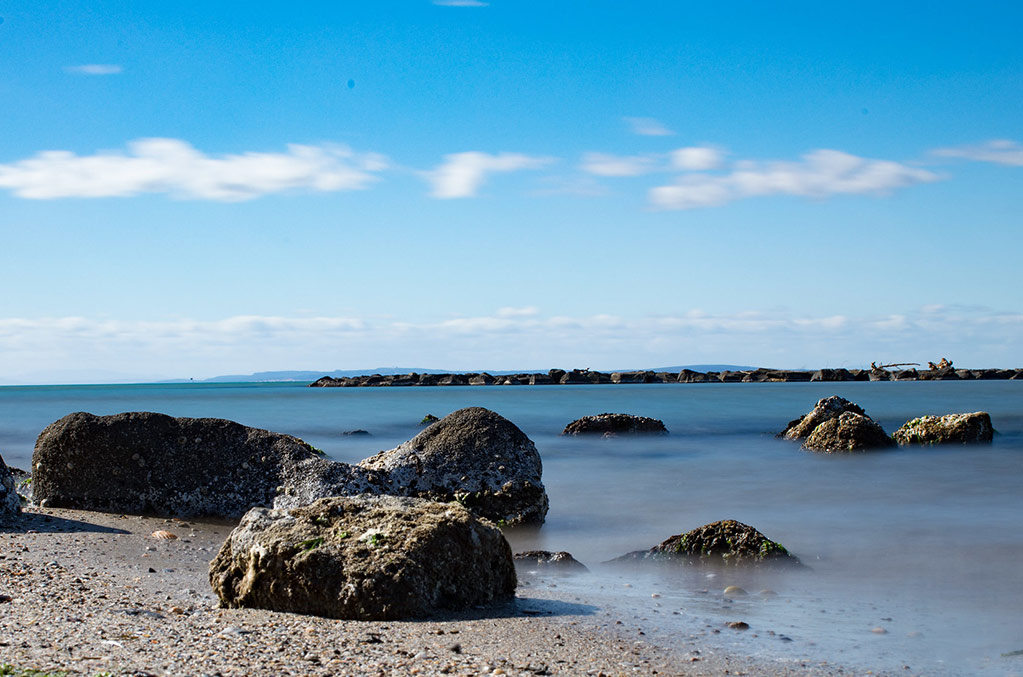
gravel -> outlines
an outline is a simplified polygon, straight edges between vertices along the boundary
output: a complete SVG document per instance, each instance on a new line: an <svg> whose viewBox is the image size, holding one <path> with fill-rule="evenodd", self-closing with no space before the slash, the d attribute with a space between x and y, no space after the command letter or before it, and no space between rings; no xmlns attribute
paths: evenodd
<svg viewBox="0 0 1023 677"><path fill-rule="evenodd" d="M706 651L682 640L670 643L640 642L615 627L614 611L562 598L545 586L520 586L514 603L409 622L344 621L251 609L220 609L208 583L208 564L234 525L227 521L180 520L29 507L14 524L0 528L0 662L23 668L66 671L73 674L178 675L496 674L515 675L575 674L582 675L658 674L687 675L839 675L842 668L812 664L779 663ZM170 531L176 539L153 538L155 531Z"/></svg>

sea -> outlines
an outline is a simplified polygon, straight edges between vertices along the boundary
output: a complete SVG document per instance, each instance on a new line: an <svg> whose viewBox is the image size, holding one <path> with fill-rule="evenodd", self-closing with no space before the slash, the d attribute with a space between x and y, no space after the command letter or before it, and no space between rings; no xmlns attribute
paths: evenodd
<svg viewBox="0 0 1023 677"><path fill-rule="evenodd" d="M590 568L590 575L536 580L595 617L612 609L639 641L664 642L680 650L738 652L771 661L848 666L851 670L931 675L1023 675L1023 381L945 382L685 384L391 388L311 388L299 383L171 384L0 387L0 452L8 465L29 469L35 438L46 425L76 410L106 415L126 411L154 411L176 416L226 418L248 425L299 436L338 461L355 462L414 437L427 413L440 417L465 406L483 406L511 420L534 441L542 457L550 510L543 528L505 530L513 549L566 550ZM860 405L889 432L917 415L987 411L997 432L991 445L900 448L870 453L831 455L811 453L775 435L828 395L840 395ZM629 552L649 548L671 536L723 518L748 523L795 554L806 567L786 570L620 569L602 563ZM671 433L662 437L574 438L559 434L575 418L604 412L627 413L662 419ZM748 631L729 628L732 621L746 622ZM734 584L749 593L722 592ZM343 434L364 429L369 435Z"/></svg>

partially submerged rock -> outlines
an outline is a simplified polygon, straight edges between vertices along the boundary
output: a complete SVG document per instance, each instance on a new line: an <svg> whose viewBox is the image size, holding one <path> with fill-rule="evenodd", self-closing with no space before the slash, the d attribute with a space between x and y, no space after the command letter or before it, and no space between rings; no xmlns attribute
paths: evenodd
<svg viewBox="0 0 1023 677"><path fill-rule="evenodd" d="M895 440L900 445L918 444L923 445L989 443L993 440L993 429L989 414L985 412L974 412L972 413L950 414L939 416L924 416L910 420L892 434Z"/></svg>
<svg viewBox="0 0 1023 677"><path fill-rule="evenodd" d="M851 412L863 415L865 411L857 405L839 396L831 396L819 400L811 411L799 418L789 422L786 428L778 435L784 439L795 440L804 439L808 437L818 425L829 419L836 418L845 412Z"/></svg>
<svg viewBox="0 0 1023 677"><path fill-rule="evenodd" d="M517 584L511 551L500 530L456 504L387 496L359 496L322 499L308 506L288 510L256 508L247 513L210 564L210 582L224 607L258 608L345 619L370 620L393 620L420 617L441 610L456 610L512 599Z"/></svg>
<svg viewBox="0 0 1023 677"><path fill-rule="evenodd" d="M818 425L804 442L803 447L809 450L828 453L861 451L895 446L894 440L885 433L881 426L866 415L850 412L845 412L836 418L831 418Z"/></svg>
<svg viewBox="0 0 1023 677"><path fill-rule="evenodd" d="M563 551L556 552L540 550L534 550L515 553L513 557L515 564L520 567L531 570L553 571L560 573L581 573L588 572L588 568L573 557L570 553Z"/></svg>
<svg viewBox="0 0 1023 677"><path fill-rule="evenodd" d="M445 501L457 500L475 512L496 522L510 524L542 523L548 510L548 499L541 479L542 463L534 443L513 423L492 411L477 406L456 411L430 426L411 440L394 449L382 452L361 462L358 467L381 476L383 492Z"/></svg>
<svg viewBox="0 0 1023 677"><path fill-rule="evenodd" d="M189 515L239 516L253 506L271 504L277 494L300 477L320 475L331 463L305 442L291 436L248 427L222 419L175 418L152 412L133 412L101 417L79 411L64 417L44 429L37 440L32 463L34 499L47 506L122 512ZM365 490L370 487L363 477L351 489Z"/></svg>
<svg viewBox="0 0 1023 677"><path fill-rule="evenodd" d="M0 456L0 522L7 521L20 513L21 507L21 499L17 492L13 475L4 462L2 456Z"/></svg>
<svg viewBox="0 0 1023 677"><path fill-rule="evenodd" d="M659 561L688 565L711 564L734 566L755 565L769 563L799 565L799 560L788 552L781 544L770 540L753 527L734 520L724 520L711 523L685 533L673 536L647 551L634 552L611 561L618 563L645 561Z"/></svg>
<svg viewBox="0 0 1023 677"><path fill-rule="evenodd" d="M39 436L33 458L35 500L48 506L136 513L236 517L255 506L287 508L305 505L323 497L384 493L460 502L485 517L508 523L543 523L549 502L541 479L541 461L533 443L513 424L495 413L480 408L457 411L394 450L382 452L358 465L336 462L297 438L220 419L173 418L162 414L141 412L102 416L74 413L48 426Z"/></svg>
<svg viewBox="0 0 1023 677"><path fill-rule="evenodd" d="M662 421L656 419L628 414L604 413L596 415L583 417L568 424L563 431L562 435L578 435L593 434L610 435L633 434L667 434L668 432Z"/></svg>
<svg viewBox="0 0 1023 677"><path fill-rule="evenodd" d="M819 400L811 411L800 418L790 422L778 436L790 440L804 440L803 447L809 450L823 452L848 452L889 447L894 446L894 442L884 431L881 426L868 416L861 407L839 396L831 396Z"/></svg>

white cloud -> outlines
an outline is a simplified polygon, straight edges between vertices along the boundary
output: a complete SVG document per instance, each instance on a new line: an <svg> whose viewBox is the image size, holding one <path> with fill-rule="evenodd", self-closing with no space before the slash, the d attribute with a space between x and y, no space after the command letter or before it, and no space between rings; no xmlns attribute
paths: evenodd
<svg viewBox="0 0 1023 677"><path fill-rule="evenodd" d="M473 197L488 175L494 173L538 169L554 161L552 158L532 156L514 153L502 153L495 155L474 151L445 155L443 163L433 170L424 174L426 178L432 186L431 196L443 199Z"/></svg>
<svg viewBox="0 0 1023 677"><path fill-rule="evenodd" d="M119 74L123 72L123 66L115 64L84 64L82 65L70 66L65 68L66 72L74 74L90 75L94 76L99 75L106 75Z"/></svg>
<svg viewBox="0 0 1023 677"><path fill-rule="evenodd" d="M526 306L524 307L502 307L497 312L498 317L531 317L539 315L539 309L534 306Z"/></svg>
<svg viewBox="0 0 1023 677"><path fill-rule="evenodd" d="M659 160L656 156L647 155L641 156L618 156L594 152L588 152L583 155L579 168L583 171L590 174L607 177L628 177L641 175L658 170Z"/></svg>
<svg viewBox="0 0 1023 677"><path fill-rule="evenodd" d="M666 127L663 123L653 118L637 117L626 117L622 119L627 123L634 134L646 136L670 136L675 134L675 132Z"/></svg>
<svg viewBox="0 0 1023 677"><path fill-rule="evenodd" d="M937 156L955 158L1013 166L1023 166L1023 145L1011 140L1001 139L997 140L991 140L979 145L966 146L936 149L932 153Z"/></svg>
<svg viewBox="0 0 1023 677"><path fill-rule="evenodd" d="M478 0L433 0L433 4L441 6L460 7L484 7L489 5L489 3Z"/></svg>
<svg viewBox="0 0 1023 677"><path fill-rule="evenodd" d="M490 315L439 320L397 321L379 318L240 316L211 321L184 319L153 322L83 318L0 318L0 382L8 382L28 373L54 369L69 375L84 365L97 370L150 375L157 364L166 377L202 377L278 369L366 368L385 363L460 370L592 367L596 369L639 368L674 364L722 362L786 368L835 366L862 367L873 361L925 362L948 354L960 367L1015 367L1023 347L1023 313L974 308L931 307L906 312L863 316L839 314L808 316L782 311L751 311L726 314L693 311L658 316L592 315L545 315L534 307L501 309Z"/></svg>
<svg viewBox="0 0 1023 677"><path fill-rule="evenodd" d="M701 171L717 169L721 167L724 159L722 151L713 147L685 147L674 150L670 155L673 168L688 171Z"/></svg>
<svg viewBox="0 0 1023 677"><path fill-rule="evenodd" d="M744 161L736 163L730 172L722 175L706 174L689 174L681 176L671 185L655 187L649 191L649 199L654 206L664 209L687 209L719 205L745 198L780 194L819 198L842 194L885 194L895 189L922 183L937 181L941 178L932 172L891 161L863 158L839 151L823 149L804 154L798 162L766 162Z"/></svg>
<svg viewBox="0 0 1023 677"><path fill-rule="evenodd" d="M217 156L205 155L184 141L165 138L150 138L129 142L127 152L104 152L82 157L68 151L44 151L30 158L7 164L0 164L0 186L23 198L35 199L121 197L147 193L167 193L179 198L221 201L242 201L273 193L295 190L327 192L364 189L377 178L372 174L388 167L384 156L370 153L356 153L342 145L289 145L286 153L250 152Z"/></svg>

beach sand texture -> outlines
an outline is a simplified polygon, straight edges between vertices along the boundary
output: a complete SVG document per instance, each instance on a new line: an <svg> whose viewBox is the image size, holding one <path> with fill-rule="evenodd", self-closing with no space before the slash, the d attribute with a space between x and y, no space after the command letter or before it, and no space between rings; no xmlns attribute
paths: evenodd
<svg viewBox="0 0 1023 677"><path fill-rule="evenodd" d="M342 621L252 609L220 610L207 580L208 563L232 528L233 523L116 515L83 511L30 508L13 524L0 528L0 662L23 668L67 671L74 674L185 675L506 674L511 675L575 674L586 675L662 674L679 675L845 675L838 666L794 662L780 663L710 651L690 641L652 643L634 618L616 618L614 610L588 604L585 599L559 597L556 587L536 578L521 584L513 604L404 622ZM173 539L153 537L160 530L176 535Z"/></svg>

